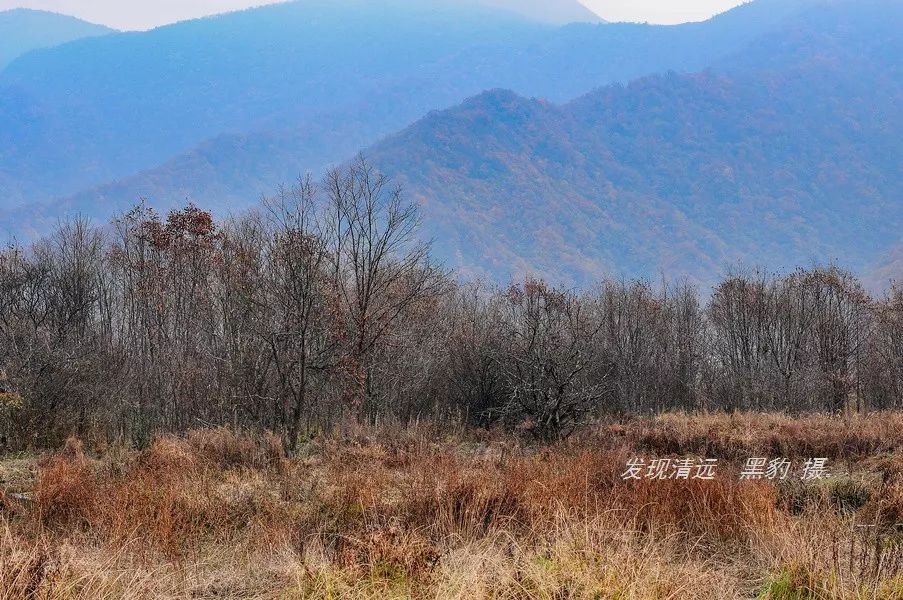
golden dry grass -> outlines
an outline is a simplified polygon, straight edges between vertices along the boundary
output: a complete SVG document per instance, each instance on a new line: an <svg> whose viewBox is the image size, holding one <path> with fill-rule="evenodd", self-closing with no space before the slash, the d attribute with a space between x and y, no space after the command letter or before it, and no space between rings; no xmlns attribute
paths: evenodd
<svg viewBox="0 0 903 600"><path fill-rule="evenodd" d="M76 440L36 461L0 461L0 599L379 598L449 598L774 599L903 598L903 415L890 414L846 419L818 416L795 419L778 415L672 415L599 426L557 447L524 447L505 437L473 434L449 438L427 428L369 430L358 428L310 443L299 457L287 460L274 437L243 435L221 430L160 437L145 451L86 452ZM704 456L723 459L723 470L715 481L622 481L626 460L634 456ZM831 457L835 477L825 482L740 481L736 473L750 456Z"/></svg>

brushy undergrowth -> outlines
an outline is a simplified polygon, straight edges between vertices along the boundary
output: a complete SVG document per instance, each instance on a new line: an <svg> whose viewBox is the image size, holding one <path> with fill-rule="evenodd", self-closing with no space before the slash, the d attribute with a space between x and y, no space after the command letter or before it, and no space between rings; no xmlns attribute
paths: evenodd
<svg viewBox="0 0 903 600"><path fill-rule="evenodd" d="M17 460L15 476L0 477L0 599L379 598L638 598L784 599L903 598L903 414L849 418L748 415L673 415L598 426L565 443L549 447L524 446L509 438L484 433L448 436L427 427L373 430L360 427L311 441L295 458L286 457L277 438L214 429L158 438L144 451L85 449L76 439L25 467ZM622 481L621 474L631 457L703 456L722 459L722 470L715 481ZM830 457L835 477L826 481L741 481L737 475L746 458L755 456Z"/></svg>

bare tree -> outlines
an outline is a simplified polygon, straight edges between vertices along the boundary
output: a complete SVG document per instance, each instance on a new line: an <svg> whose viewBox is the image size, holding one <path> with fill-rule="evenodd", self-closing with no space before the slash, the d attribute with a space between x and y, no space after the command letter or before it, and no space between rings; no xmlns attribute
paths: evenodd
<svg viewBox="0 0 903 600"><path fill-rule="evenodd" d="M350 357L358 370L360 382L360 400L366 413L373 419L382 408L374 380L374 352L396 324L421 303L441 294L446 288L447 282L444 271L430 264L428 255L430 244L416 239L420 222L416 205L406 202L399 187L391 187L389 180L361 159L346 169L331 171L326 178L330 204L327 214L335 283L349 332Z"/></svg>
<svg viewBox="0 0 903 600"><path fill-rule="evenodd" d="M487 426L502 414L507 400L505 382L502 366L504 353L502 345L504 311L507 299L500 294L483 289L481 285L469 285L459 290L447 310L448 319L452 324L452 331L446 351L447 369L446 375L449 407L468 423Z"/></svg>
<svg viewBox="0 0 903 600"><path fill-rule="evenodd" d="M813 315L810 340L813 364L817 365L821 381L825 408L838 412L847 408L848 401L853 400L858 403L860 399L860 368L865 345L871 334L871 300L857 280L850 274L833 267L826 269L815 269L804 274L802 283Z"/></svg>
<svg viewBox="0 0 903 600"><path fill-rule="evenodd" d="M587 377L594 363L594 350L601 325L590 318L590 313L574 294L550 288L542 282L529 280L524 285L511 287L507 295L508 302L504 323L504 341L499 361L504 367L510 396L507 410L511 416L524 421L520 424L538 438L548 441L565 437L572 433L593 410L604 393L602 384Z"/></svg>
<svg viewBox="0 0 903 600"><path fill-rule="evenodd" d="M277 377L280 400L277 413L285 438L286 448L292 452L296 449L302 419L310 417L311 391L314 387L314 377L324 377L325 372L336 364L340 339L338 306L334 293L329 265L329 256L321 221L322 217L317 200L317 188L307 177L290 190L280 190L279 196L265 200L272 228L265 250L266 273L264 279L266 308L270 313L268 321L270 328L266 335Z"/></svg>
<svg viewBox="0 0 903 600"><path fill-rule="evenodd" d="M769 312L771 281L766 275L759 273L751 277L739 275L731 276L716 288L708 307L708 314L713 336L712 343L716 368L715 385L723 407L734 409L764 409L770 407L774 399L767 382L767 373L771 364L771 316Z"/></svg>
<svg viewBox="0 0 903 600"><path fill-rule="evenodd" d="M872 406L879 409L898 408L903 404L903 288L895 285L885 297L875 305L875 323L874 334L870 345L867 377Z"/></svg>

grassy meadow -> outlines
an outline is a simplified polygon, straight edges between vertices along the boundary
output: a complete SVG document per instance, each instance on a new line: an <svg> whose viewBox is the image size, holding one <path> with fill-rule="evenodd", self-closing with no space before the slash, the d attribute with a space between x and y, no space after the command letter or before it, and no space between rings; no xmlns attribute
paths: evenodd
<svg viewBox="0 0 903 600"><path fill-rule="evenodd" d="M0 458L0 599L110 599L493 598L706 599L757 598L773 600L903 598L903 413L879 413L847 418L823 416L791 417L774 414L667 415L598 425L554 446L536 446L493 432L441 433L427 425L402 428L348 426L338 433L313 437L290 459L275 436L199 429L180 437L158 437L146 450L131 450L99 440L70 440L57 451ZM718 475L712 480L624 480L625 465L635 457L719 458ZM811 457L829 458L830 478L803 481L795 470L784 480L742 480L740 476L749 457L784 457L798 464Z"/></svg>

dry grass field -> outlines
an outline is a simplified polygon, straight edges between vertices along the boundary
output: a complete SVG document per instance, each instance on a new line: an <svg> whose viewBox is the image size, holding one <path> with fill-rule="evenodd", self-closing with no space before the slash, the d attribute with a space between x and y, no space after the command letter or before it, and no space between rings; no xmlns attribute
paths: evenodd
<svg viewBox="0 0 903 600"><path fill-rule="evenodd" d="M312 438L295 458L286 458L276 437L199 430L182 437L159 437L146 451L130 451L98 442L70 440L63 449L40 456L13 456L0 459L0 599L154 599L435 598L766 599L903 598L903 413L846 418L746 414L700 416L670 415L596 427L553 447L528 446L494 433L448 435L425 426L402 429L349 427L340 434ZM626 464L635 457L706 457L720 460L715 480L622 480ZM794 471L785 481L741 480L739 475L749 457L828 458L832 478L803 482Z"/></svg>

